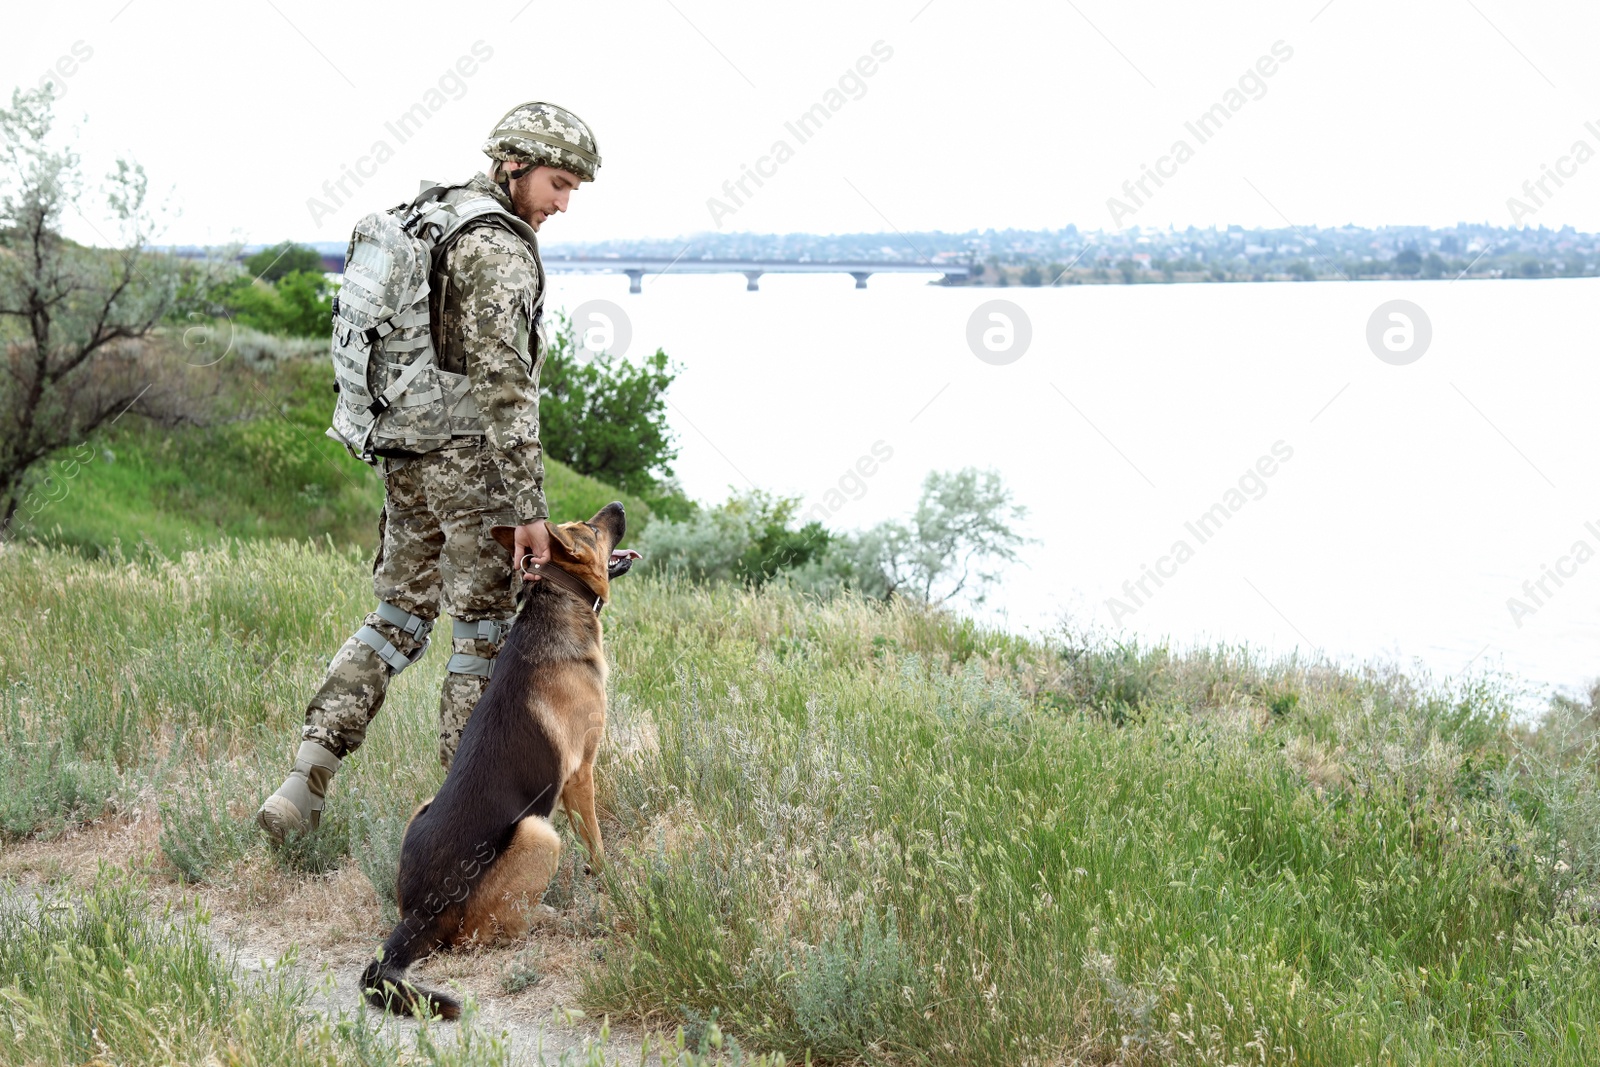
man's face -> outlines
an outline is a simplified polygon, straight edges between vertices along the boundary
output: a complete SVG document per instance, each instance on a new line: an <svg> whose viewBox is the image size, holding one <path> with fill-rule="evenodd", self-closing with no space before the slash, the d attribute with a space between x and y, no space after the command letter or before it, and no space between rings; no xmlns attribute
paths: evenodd
<svg viewBox="0 0 1600 1067"><path fill-rule="evenodd" d="M544 220L557 212L566 212L570 195L579 185L581 178L572 172L542 164L520 179L513 179L510 184L510 192L515 213L537 231ZM508 171L516 169L516 164L503 164Z"/></svg>

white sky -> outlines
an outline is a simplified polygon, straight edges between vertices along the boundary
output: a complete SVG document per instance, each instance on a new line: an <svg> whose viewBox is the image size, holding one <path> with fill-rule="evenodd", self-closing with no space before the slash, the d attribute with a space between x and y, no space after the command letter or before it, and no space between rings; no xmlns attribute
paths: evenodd
<svg viewBox="0 0 1600 1067"><path fill-rule="evenodd" d="M1600 32L1597 5L1484 0L1138 3L813 2L783 5L681 0L626 0L614 3L336 4L306 0L239 0L229 3L92 0L81 4L12 5L0 54L5 83L31 85L76 44L93 52L67 79L60 112L94 173L120 152L140 160L180 214L165 236L175 242L343 240L359 215L411 196L418 178L462 178L481 166L480 140L507 108L528 98L570 107L596 128L604 160L599 182L575 194L571 213L544 226L545 241L680 235L715 228L706 201L784 137L796 152L721 228L767 232L1001 228L1111 227L1106 201L1184 136L1197 152L1128 223L1280 225L1510 223L1506 200L1583 138L1600 150L1600 93L1593 48ZM1281 39L1294 53L1212 141L1201 146L1183 130ZM879 40L893 53L809 143L799 145L783 126L818 101ZM1573 174L1529 222L1600 230L1600 158ZM402 146L383 127L423 97L479 39L494 55ZM342 208L314 222L307 201L382 138L396 153Z"/></svg>

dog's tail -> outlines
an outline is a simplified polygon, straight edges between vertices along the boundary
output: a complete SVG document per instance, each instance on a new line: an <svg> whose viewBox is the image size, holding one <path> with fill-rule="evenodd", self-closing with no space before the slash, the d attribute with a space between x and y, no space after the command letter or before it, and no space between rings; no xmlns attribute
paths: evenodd
<svg viewBox="0 0 1600 1067"><path fill-rule="evenodd" d="M391 935L376 959L369 964L362 977L362 988L366 1001L373 1006L394 1014L417 1016L431 1013L448 1020L459 1019L461 1003L448 995L418 986L407 980L405 976L411 962L426 951L414 951L414 938L405 935L410 933L403 922Z"/></svg>

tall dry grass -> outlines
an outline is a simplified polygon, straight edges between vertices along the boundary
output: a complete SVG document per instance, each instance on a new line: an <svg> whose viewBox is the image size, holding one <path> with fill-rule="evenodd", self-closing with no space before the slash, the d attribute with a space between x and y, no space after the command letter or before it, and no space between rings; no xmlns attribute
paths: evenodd
<svg viewBox="0 0 1600 1067"><path fill-rule="evenodd" d="M1595 905L1600 849L1594 706L1567 701L1536 734L1513 725L1504 691L1488 680L1428 686L1393 672L1263 660L1235 648L1187 652L1073 639L1029 642L941 614L784 591L694 587L630 575L604 617L614 667L610 739L598 770L611 845L603 893L566 878L559 905L576 910L604 958L583 994L590 1009L686 1026L690 1037L826 1059L950 1063L1600 1063L1600 932ZM174 558L86 558L38 548L0 554L0 824L8 835L45 834L142 804L160 808L169 876L220 880L264 850L247 820L288 764L304 704L325 663L371 604L365 558L304 544L205 547ZM365 747L340 770L323 830L275 860L304 873L358 863L383 894L404 817L438 785L432 726L444 656L433 655L398 679Z"/></svg>

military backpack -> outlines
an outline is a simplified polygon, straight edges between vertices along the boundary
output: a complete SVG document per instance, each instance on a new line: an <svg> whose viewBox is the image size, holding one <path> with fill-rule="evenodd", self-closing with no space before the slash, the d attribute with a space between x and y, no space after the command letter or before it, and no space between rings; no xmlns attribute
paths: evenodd
<svg viewBox="0 0 1600 1067"><path fill-rule="evenodd" d="M331 353L338 397L328 436L343 443L353 456L375 465L382 456L422 454L449 445L454 437L483 435L485 429L466 375L447 372L438 366L430 319L431 276L451 243L469 223L486 218L511 230L537 250L534 230L490 196L473 193L461 197L462 188L425 182L417 198L388 210L369 214L356 224L347 249L343 285L335 299ZM543 285L536 303L543 304Z"/></svg>

